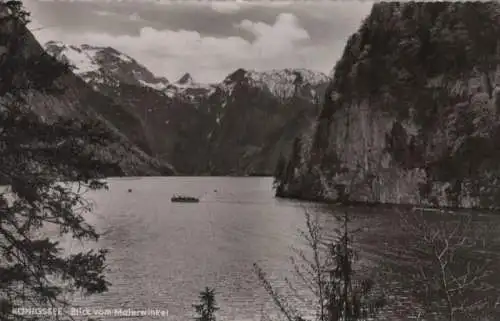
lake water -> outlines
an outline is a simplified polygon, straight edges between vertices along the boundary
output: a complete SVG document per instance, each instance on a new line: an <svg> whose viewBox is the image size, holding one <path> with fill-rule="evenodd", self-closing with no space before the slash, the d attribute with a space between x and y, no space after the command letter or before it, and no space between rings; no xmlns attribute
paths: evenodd
<svg viewBox="0 0 500 321"><path fill-rule="evenodd" d="M171 177L163 178L109 179L109 191L90 192L87 197L95 203L95 211L87 218L103 235L97 246L109 249L107 277L112 284L108 292L82 300L77 298L75 304L95 308L154 309L168 310L169 315L166 319L183 321L192 319L193 310L192 305L198 301L198 294L205 286L214 287L220 308L219 315L221 320L261 320L262 315L273 314L276 310L253 270L253 264L258 263L268 274L269 278L278 289L285 288L284 278L291 276L292 267L289 258L292 253L291 246L302 247L303 241L297 229L305 229L304 209L318 207L308 203L274 199L271 178L240 178L218 177L204 178ZM397 233L392 223L396 216L390 211L357 209L353 227L363 229L358 238L361 255L360 265L369 269L396 246ZM316 209L314 214L325 228L333 231L338 223L328 211ZM200 197L201 203L170 203L170 197L177 193ZM399 304L408 310L416 309L410 298ZM79 249L80 245L74 241L66 240L65 245L67 249ZM499 219L495 216L486 215L483 219L498 226ZM159 319L148 317L135 318L146 321ZM108 316L105 320L119 320Z"/></svg>

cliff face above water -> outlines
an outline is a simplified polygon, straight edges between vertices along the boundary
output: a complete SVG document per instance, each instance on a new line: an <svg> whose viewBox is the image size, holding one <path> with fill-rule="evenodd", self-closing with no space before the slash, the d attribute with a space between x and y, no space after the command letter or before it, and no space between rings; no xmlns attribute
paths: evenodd
<svg viewBox="0 0 500 321"><path fill-rule="evenodd" d="M492 208L500 205L500 4L493 2L464 2L398 3L376 3L360 28L347 42L344 53L334 68L334 76L328 87L321 112L312 131L300 135L288 160L277 168L277 195L313 199L333 199L346 198L350 201L438 206Z"/></svg>

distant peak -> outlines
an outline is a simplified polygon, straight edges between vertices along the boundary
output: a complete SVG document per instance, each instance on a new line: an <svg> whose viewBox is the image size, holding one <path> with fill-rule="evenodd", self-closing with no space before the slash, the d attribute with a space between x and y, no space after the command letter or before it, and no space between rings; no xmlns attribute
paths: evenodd
<svg viewBox="0 0 500 321"><path fill-rule="evenodd" d="M238 69L226 77L225 83L226 82L236 81L240 81L244 80L247 73L247 70L243 69L244 68L240 68Z"/></svg>
<svg viewBox="0 0 500 321"><path fill-rule="evenodd" d="M114 48L112 47L108 46L106 47L102 47L101 50L112 54L121 54L121 52Z"/></svg>
<svg viewBox="0 0 500 321"><path fill-rule="evenodd" d="M47 41L45 44L45 46L58 45L64 45L64 43L60 41L50 40L51 41Z"/></svg>
<svg viewBox="0 0 500 321"><path fill-rule="evenodd" d="M192 83L194 82L192 77L189 73L185 73L177 82L179 84L183 85L187 84Z"/></svg>
<svg viewBox="0 0 500 321"><path fill-rule="evenodd" d="M88 44L81 44L80 47L85 50L93 49L97 47L93 46L92 46Z"/></svg>

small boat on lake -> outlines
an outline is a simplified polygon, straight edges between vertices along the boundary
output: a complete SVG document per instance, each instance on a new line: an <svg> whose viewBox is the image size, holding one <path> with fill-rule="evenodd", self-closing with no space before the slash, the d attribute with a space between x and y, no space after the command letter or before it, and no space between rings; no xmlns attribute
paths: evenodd
<svg viewBox="0 0 500 321"><path fill-rule="evenodd" d="M171 202L179 202L194 203L198 203L199 201L199 199L195 197L178 195L173 195L171 199Z"/></svg>

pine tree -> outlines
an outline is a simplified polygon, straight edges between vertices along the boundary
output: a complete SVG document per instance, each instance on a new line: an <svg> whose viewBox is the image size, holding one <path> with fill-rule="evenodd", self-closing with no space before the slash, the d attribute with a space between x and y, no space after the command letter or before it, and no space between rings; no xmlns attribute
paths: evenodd
<svg viewBox="0 0 500 321"><path fill-rule="evenodd" d="M287 297L272 286L266 274L258 265L254 264L257 275L277 307L289 321L304 320L301 314L295 306L297 301L303 301L303 297L298 292L299 287L309 290L315 299L314 304L310 307L316 310L316 321L355 321L366 320L377 315L386 304L384 296L374 292L374 280L359 277L354 269L355 253L352 248L353 242L353 231L348 228L350 219L347 210L340 216L336 216L342 228L337 231L339 237L333 240L326 240L325 232L318 220L313 220L312 215L305 211L307 231L301 233L307 245L307 251L295 249L296 257L292 257L292 261L299 285L289 280L285 280L293 294Z"/></svg>
<svg viewBox="0 0 500 321"><path fill-rule="evenodd" d="M200 292L199 298L201 303L193 305L198 315L194 320L201 321L216 321L215 313L219 308L216 303L215 296L215 290L208 287L206 287L204 291Z"/></svg>
<svg viewBox="0 0 500 321"><path fill-rule="evenodd" d="M354 268L354 263L356 254L352 248L353 240L353 232L348 229L350 219L347 211L344 211L343 215L335 217L341 224L341 228L337 232L339 236L336 242L328 244L329 253L327 266L329 266L328 278L325 295L328 300L327 308L329 321L338 320L347 321L366 320L370 317L374 317L384 306L386 302L384 296L374 295L374 281L368 278L357 278Z"/></svg>
<svg viewBox="0 0 500 321"><path fill-rule="evenodd" d="M67 66L62 65L42 51L38 54L27 53L26 40L33 36L26 30L29 14L23 9L21 1L0 1L0 62L0 183L8 187L0 193L0 320L32 320L34 316L16 315L13 309L17 306L42 307L62 307L68 304L64 298L65 293L78 291L88 295L105 291L109 284L104 278L103 273L105 266L105 250L83 252L64 256L58 242L40 233L48 224L58 226L61 235L69 235L78 240L98 240L99 234L85 222L83 214L92 209L84 199L82 190L99 190L108 187L100 180L108 173L121 171L116 163L99 161L95 151L108 145L113 139L102 123L84 121L76 119L58 119L52 122L44 121L35 113L24 98L32 90L45 93L62 90L52 85L55 79L68 70Z"/></svg>

